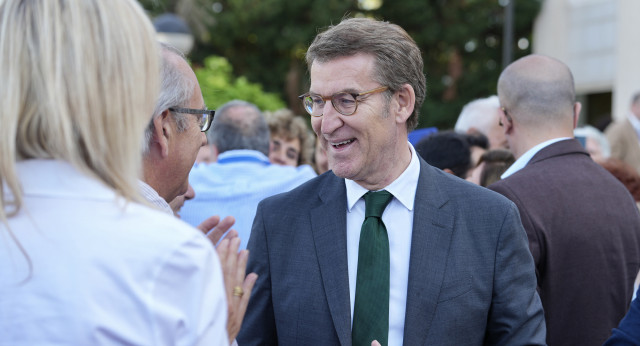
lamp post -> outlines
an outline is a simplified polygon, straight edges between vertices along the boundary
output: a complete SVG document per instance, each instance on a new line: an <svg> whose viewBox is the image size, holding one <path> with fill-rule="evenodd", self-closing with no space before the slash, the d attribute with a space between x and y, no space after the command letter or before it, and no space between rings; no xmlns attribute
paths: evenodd
<svg viewBox="0 0 640 346"><path fill-rule="evenodd" d="M514 28L514 12L515 0L508 0L502 1L504 8L504 15L503 38L502 67L505 68L512 62L513 58L513 50Z"/></svg>
<svg viewBox="0 0 640 346"><path fill-rule="evenodd" d="M194 44L194 38L189 27L185 21L176 15L171 13L166 13L157 17L152 21L157 33L157 39L162 42L172 46L176 48L186 55L190 52Z"/></svg>

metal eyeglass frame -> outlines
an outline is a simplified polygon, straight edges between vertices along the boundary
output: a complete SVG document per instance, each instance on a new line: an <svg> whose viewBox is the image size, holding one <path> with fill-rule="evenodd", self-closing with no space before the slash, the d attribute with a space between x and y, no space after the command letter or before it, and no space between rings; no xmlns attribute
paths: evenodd
<svg viewBox="0 0 640 346"><path fill-rule="evenodd" d="M201 121L201 132L206 132L210 127L212 123L215 114L215 110L200 109L182 108L176 107L167 108L169 111L179 113L193 114L202 116ZM202 123L203 119L205 121Z"/></svg>

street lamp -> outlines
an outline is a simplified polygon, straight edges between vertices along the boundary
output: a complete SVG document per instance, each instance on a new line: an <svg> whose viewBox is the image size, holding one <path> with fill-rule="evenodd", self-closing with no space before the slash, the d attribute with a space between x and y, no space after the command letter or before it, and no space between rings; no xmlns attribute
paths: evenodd
<svg viewBox="0 0 640 346"><path fill-rule="evenodd" d="M172 46L176 48L186 55L190 52L194 44L194 38L189 27L185 21L176 15L171 13L166 13L157 17L152 21L157 33L157 39L162 42Z"/></svg>
<svg viewBox="0 0 640 346"><path fill-rule="evenodd" d="M501 0L500 3L504 8L504 15L503 38L502 67L505 68L513 61L513 49L514 27L514 14L515 0Z"/></svg>

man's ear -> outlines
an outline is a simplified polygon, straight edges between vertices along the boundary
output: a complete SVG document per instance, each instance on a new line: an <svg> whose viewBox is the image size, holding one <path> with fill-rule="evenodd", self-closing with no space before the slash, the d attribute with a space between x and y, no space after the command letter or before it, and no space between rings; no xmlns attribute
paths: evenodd
<svg viewBox="0 0 640 346"><path fill-rule="evenodd" d="M453 171L452 170L448 168L444 168L443 171L450 174L455 175Z"/></svg>
<svg viewBox="0 0 640 346"><path fill-rule="evenodd" d="M169 142L172 138L174 131L171 121L170 112L167 108L158 116L153 118L154 128L153 137L154 135L154 142L157 143L162 158L168 157L169 153Z"/></svg>
<svg viewBox="0 0 640 346"><path fill-rule="evenodd" d="M394 108L396 108L391 111L395 111L396 121L399 123L406 123L407 119L410 117L414 110L415 106L415 92L412 86L408 84L403 84L399 90L395 92L394 97L395 102L392 103Z"/></svg>
<svg viewBox="0 0 640 346"><path fill-rule="evenodd" d="M574 110L573 119L573 128L575 129L577 126L579 119L579 117L582 106L580 102L576 102L574 105L573 110Z"/></svg>
<svg viewBox="0 0 640 346"><path fill-rule="evenodd" d="M505 109L501 107L498 112L499 116L499 125L503 128L503 132L506 134L512 131L513 127L513 121L512 119L505 110Z"/></svg>

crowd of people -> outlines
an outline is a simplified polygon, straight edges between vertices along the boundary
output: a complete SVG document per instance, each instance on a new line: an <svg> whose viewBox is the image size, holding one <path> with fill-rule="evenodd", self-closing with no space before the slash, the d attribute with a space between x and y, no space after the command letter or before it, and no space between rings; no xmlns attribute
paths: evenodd
<svg viewBox="0 0 640 346"><path fill-rule="evenodd" d="M266 113L247 100L232 100L214 110L207 109L196 76L181 51L158 42L148 17L135 0L78 0L32 1L0 1L0 95L3 105L0 121L0 345L23 345L415 345L640 345L640 300L634 298L640 276L640 93L632 98L629 116L602 132L586 126L578 128L581 106L576 100L572 72L561 60L529 54L505 67L497 82L497 95L473 101L463 108L454 129L432 133L413 145L408 141L427 93L422 52L404 28L385 21L349 17L319 33L305 52L311 87L299 98L311 122L287 109Z"/></svg>

